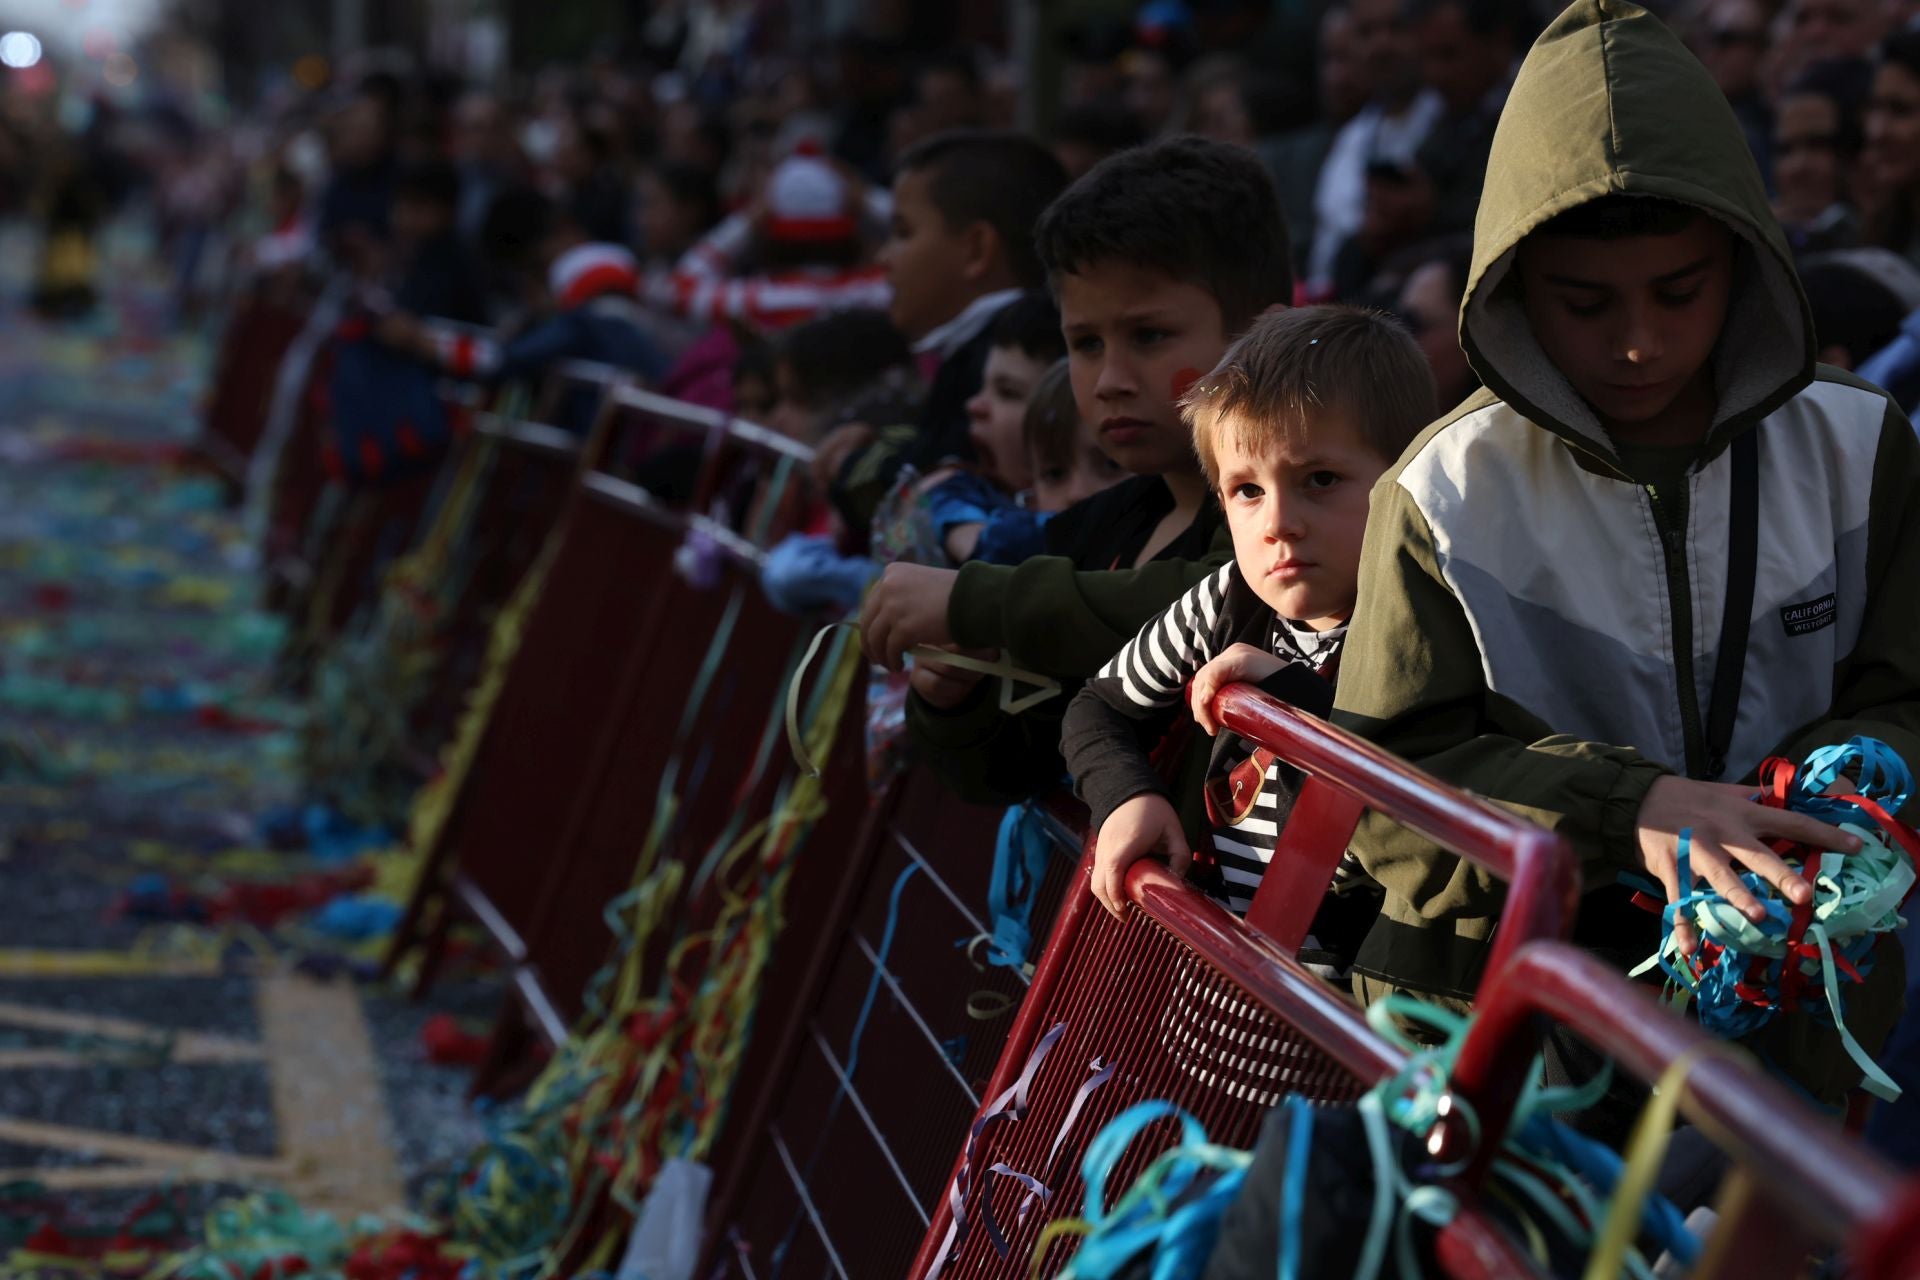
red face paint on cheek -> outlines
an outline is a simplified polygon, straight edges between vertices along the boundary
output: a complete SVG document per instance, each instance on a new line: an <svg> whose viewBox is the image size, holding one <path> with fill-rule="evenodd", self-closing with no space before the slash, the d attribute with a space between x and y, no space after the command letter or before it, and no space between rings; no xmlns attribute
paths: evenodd
<svg viewBox="0 0 1920 1280"><path fill-rule="evenodd" d="M1202 371L1191 367L1183 367L1172 375L1170 387L1172 400L1179 401L1202 375Z"/></svg>

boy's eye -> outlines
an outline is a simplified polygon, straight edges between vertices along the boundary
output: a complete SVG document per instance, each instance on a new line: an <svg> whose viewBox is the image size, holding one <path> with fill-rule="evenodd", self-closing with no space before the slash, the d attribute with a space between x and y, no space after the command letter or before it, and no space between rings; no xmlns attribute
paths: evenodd
<svg viewBox="0 0 1920 1280"><path fill-rule="evenodd" d="M1664 292L1658 295L1658 299L1661 304L1668 307L1677 308L1686 306L1700 296L1703 286L1697 285L1690 289L1683 291Z"/></svg>
<svg viewBox="0 0 1920 1280"><path fill-rule="evenodd" d="M1071 350L1077 354L1086 355L1094 355L1099 353L1102 348L1101 339L1090 335L1075 338L1072 342Z"/></svg>
<svg viewBox="0 0 1920 1280"><path fill-rule="evenodd" d="M1251 482L1243 482L1232 489L1232 496L1248 501L1254 501L1265 495L1263 487Z"/></svg>
<svg viewBox="0 0 1920 1280"><path fill-rule="evenodd" d="M1578 300L1569 298L1563 300L1563 305L1570 314L1580 317L1593 317L1599 315L1607 305L1604 299Z"/></svg>
<svg viewBox="0 0 1920 1280"><path fill-rule="evenodd" d="M1135 331L1135 339L1141 346L1151 346L1163 341L1171 335L1165 330L1159 328L1143 327Z"/></svg>
<svg viewBox="0 0 1920 1280"><path fill-rule="evenodd" d="M1306 487L1310 489L1327 489L1335 486L1341 479L1338 473L1328 470L1320 470L1312 473L1306 478Z"/></svg>

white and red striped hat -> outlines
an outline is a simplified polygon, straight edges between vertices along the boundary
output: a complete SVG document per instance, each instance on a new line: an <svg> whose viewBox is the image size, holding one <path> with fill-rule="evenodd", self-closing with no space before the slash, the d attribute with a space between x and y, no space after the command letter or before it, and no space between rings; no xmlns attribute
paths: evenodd
<svg viewBox="0 0 1920 1280"><path fill-rule="evenodd" d="M780 162L769 176L762 232L774 241L789 243L821 243L850 239L858 232L848 186L840 173L825 159L816 140L803 138L791 156Z"/></svg>
<svg viewBox="0 0 1920 1280"><path fill-rule="evenodd" d="M587 243L572 248L555 259L549 271L549 289L559 307L569 309L582 305L596 297L611 294L637 296L640 279L638 262L630 252L621 246L607 243Z"/></svg>

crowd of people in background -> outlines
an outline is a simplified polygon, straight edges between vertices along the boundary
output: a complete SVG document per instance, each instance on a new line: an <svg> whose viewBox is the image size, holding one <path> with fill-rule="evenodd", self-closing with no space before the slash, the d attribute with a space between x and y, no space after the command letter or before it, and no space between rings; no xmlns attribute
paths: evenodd
<svg viewBox="0 0 1920 1280"><path fill-rule="evenodd" d="M579 359L617 367L664 394L764 423L814 450L765 570L768 595L793 612L860 618L875 668L868 699L870 769L877 782L917 758L970 798L1010 802L1075 774L1099 824L1118 822L1136 854L1219 824L1202 749L1170 805L1130 817L1146 761L1128 754L1135 722L1156 725L1207 661L1254 644L1333 679L1354 602L1367 490L1427 423L1474 395L1489 364L1462 351L1461 307L1476 279L1475 236L1500 241L1481 209L1492 154L1532 125L1502 115L1527 51L1555 15L1531 0L1340 0L1307 22L1276 10L1151 4L1132 22L1058 31L1058 101L1023 128L1022 65L1005 49L854 26L816 47L795 47L765 6L710 2L665 11L640 49L496 90L397 67L341 68L332 88L283 96L249 127L183 141L157 187L185 312L202 304L210 254L250 289L344 289L378 345L432 375L497 385ZM1920 390L1920 6L1888 0L1703 0L1658 8L1729 104L1799 274L1819 359L1884 387L1910 413ZM1366 410L1370 433L1327 446L1354 459L1320 526L1326 562L1275 569L1299 588L1244 591L1224 566L1244 533L1231 470L1239 437L1193 449L1206 395L1260 407L1269 376ZM1006 716L984 674L1015 657L1047 678L1086 681L1087 693L1032 716ZM1244 910L1284 810L1258 839L1213 840L1216 896ZM1585 239L1694 235L1687 208L1662 222L1604 210L1560 234ZM669 452L630 461L649 490L684 500L698 456ZM1310 29L1311 57L1269 64L1269 23ZM1317 923L1331 973L1355 962L1332 917ZM735 521L777 497L723 484ZM1301 484L1331 487L1329 465L1300 455ZM1096 890L1116 906L1124 864L1105 867ZM1384 661L1378 634L1356 645L1367 674ZM559 425L584 433L592 415L561 407ZM1409 902L1421 891L1375 876Z"/></svg>
<svg viewBox="0 0 1920 1280"><path fill-rule="evenodd" d="M816 50L785 48L755 6L711 5L631 59L544 72L513 93L398 70L344 74L331 90L287 95L259 125L186 137L169 148L157 196L190 297L203 287L208 239L238 224L256 229L240 254L268 273L300 264L312 246L414 315L510 326L555 301L554 264L617 261L633 275L644 340L623 344L617 358L671 388L732 406L732 387L714 369L737 354L707 341L718 323L753 345L823 311L886 307L904 263L891 189L901 158L923 139L954 130L1015 128L1021 69L1004 50L963 45L930 48L856 27ZM1200 42L1208 28L1151 6L1136 24L1066 31L1058 106L1037 136L1071 180L1112 152L1181 132L1246 147L1270 170L1280 195L1298 281L1296 301L1349 301L1388 309L1406 322L1433 362L1442 403L1455 403L1475 385L1454 335L1487 152L1517 64L1548 15L1526 0L1346 0L1319 13L1307 79ZM1889 385L1914 376L1904 321L1920 304L1920 40L1903 5L1866 0L1705 0L1662 15L1686 38L1731 102L1809 282L1825 359L1851 369L1880 356L1874 372ZM53 182L44 201L58 218L90 220L87 193ZM749 394L740 407L766 413L771 403ZM893 317L915 339L913 315Z"/></svg>

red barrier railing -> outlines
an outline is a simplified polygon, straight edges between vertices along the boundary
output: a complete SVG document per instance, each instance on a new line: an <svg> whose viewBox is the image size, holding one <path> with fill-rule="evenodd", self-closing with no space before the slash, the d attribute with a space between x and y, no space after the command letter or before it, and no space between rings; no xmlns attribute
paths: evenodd
<svg viewBox="0 0 1920 1280"><path fill-rule="evenodd" d="M307 321L307 299L257 289L236 307L223 333L203 422L201 450L233 487L244 484L250 460L264 430L281 362Z"/></svg>
<svg viewBox="0 0 1920 1280"><path fill-rule="evenodd" d="M759 1087L768 1100L735 1131L750 1153L731 1179L718 1179L709 1209L707 1259L698 1274L904 1276L926 1223L932 1220L950 1164L951 1148L977 1109L1029 978L1011 968L975 965L965 944L993 927L986 911L998 812L959 801L929 773L913 769L893 786L849 862L855 887L844 913L807 923L832 943L820 982L809 987L789 1053L768 1056L776 1073ZM1041 937L1069 888L1079 840L1068 825L1048 815L1045 826L1057 854L1034 895L1030 927Z"/></svg>
<svg viewBox="0 0 1920 1280"><path fill-rule="evenodd" d="M1077 1212L1084 1195L1078 1170L1080 1149L1104 1124L1136 1101L1165 1097L1200 1119L1215 1142L1247 1146L1266 1112L1289 1092L1321 1100L1349 1100L1394 1069L1400 1056L1372 1035L1352 1003L1291 960L1365 804L1511 882L1498 934L1506 951L1529 936L1562 937L1571 923L1578 883L1571 853L1559 838L1443 785L1325 722L1238 685L1223 692L1215 706L1227 728L1309 774L1245 923L1151 863L1135 864L1127 889L1137 908L1122 922L1095 907L1085 875L1075 883L966 1142L909 1275L1023 1276L1046 1223ZM1171 1121L1144 1130L1120 1162L1109 1185L1124 1188L1176 1135ZM1014 1211L1024 1193L987 1174L997 1164L1039 1179L1051 1192L1044 1202ZM994 1105L1024 1076L1026 1110L1016 1123L990 1124ZM1502 1258L1501 1238L1471 1220L1461 1230L1475 1253ZM1049 1275L1073 1255L1073 1239L1050 1245L1043 1270ZM1096 1092L1081 1097L1094 1062L1116 1068ZM981 1225L997 1206L1005 1253Z"/></svg>
<svg viewBox="0 0 1920 1280"><path fill-rule="evenodd" d="M1443 1119L1440 1158L1471 1160L1463 1182L1471 1188L1482 1181L1506 1131L1511 1100L1522 1087L1540 1047L1540 1030L1549 1023L1570 1030L1601 1050L1629 1075L1652 1084L1681 1059L1696 1054L1679 1107L1756 1185L1720 1227L1739 1254L1719 1259L1719 1274L1744 1277L1795 1276L1810 1249L1845 1245L1870 1226L1889 1220L1898 1212L1900 1185L1893 1169L1812 1110L1743 1054L1715 1052L1716 1038L1662 1006L1651 991L1631 984L1598 958L1565 944L1534 942L1518 947L1484 985L1453 1073L1453 1088L1480 1120L1477 1139ZM1920 1252L1907 1261L1920 1267Z"/></svg>

